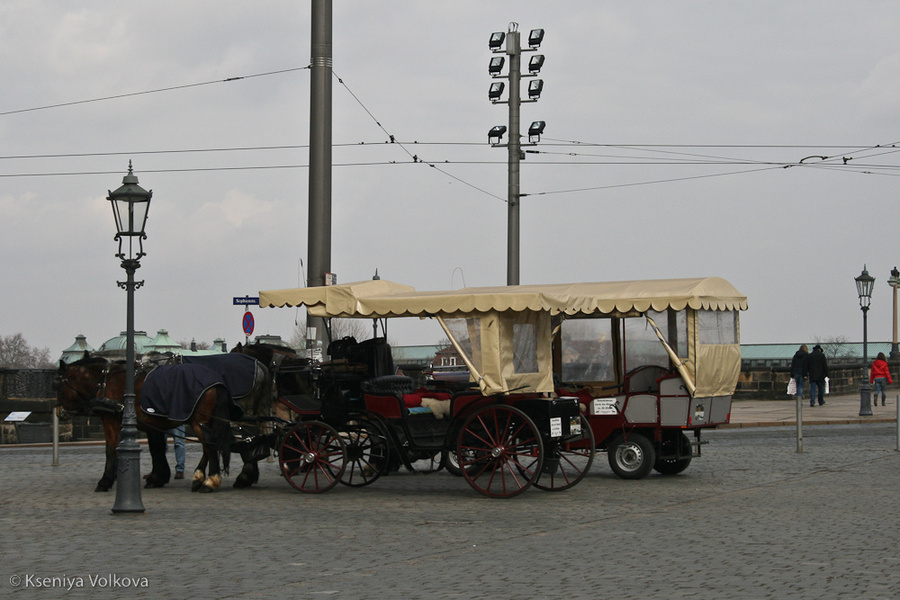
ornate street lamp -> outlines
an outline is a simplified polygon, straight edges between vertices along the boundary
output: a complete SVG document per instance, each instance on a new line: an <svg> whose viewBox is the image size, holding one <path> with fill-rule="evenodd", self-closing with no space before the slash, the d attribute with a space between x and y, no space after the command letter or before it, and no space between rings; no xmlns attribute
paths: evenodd
<svg viewBox="0 0 900 600"><path fill-rule="evenodd" d="M145 511L141 498L140 447L137 441L135 402L134 296L134 291L143 285L143 281L135 282L134 273L140 266L139 259L145 255L142 248L142 241L147 237L144 231L152 192L145 190L138 185L138 178L133 174L130 160L127 174L123 179L123 185L116 190L108 193L108 199L111 203L116 223L117 231L115 238L120 246L117 255L128 277L125 282L119 281L117 285L127 291L126 355L124 405L120 442L117 448L117 482L115 503L112 509L112 513L141 513Z"/></svg>
<svg viewBox="0 0 900 600"><path fill-rule="evenodd" d="M867 271L865 265L863 271L855 280L861 309L863 313L863 360L862 379L860 387L860 407L859 416L869 416L873 415L871 404L871 387L869 382L868 367L867 342L867 314L869 307L875 279Z"/></svg>
<svg viewBox="0 0 900 600"><path fill-rule="evenodd" d="M900 270L895 266L891 271L891 276L888 281L889 285L893 288L893 327L892 344L890 354L891 359L896 359L900 358L900 346L898 346L898 301L897 290L900 285Z"/></svg>

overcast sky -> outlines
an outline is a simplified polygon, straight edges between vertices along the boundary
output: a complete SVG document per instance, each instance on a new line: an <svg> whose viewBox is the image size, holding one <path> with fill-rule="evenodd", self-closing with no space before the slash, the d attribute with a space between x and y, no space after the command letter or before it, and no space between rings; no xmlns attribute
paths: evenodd
<svg viewBox="0 0 900 600"><path fill-rule="evenodd" d="M333 269L342 283L381 276L425 291L506 283L506 150L487 146L487 130L507 121L507 107L488 102L488 36L518 21L521 32L545 28L542 98L522 107L523 128L534 119L548 122L542 142L521 167L521 283L549 283L708 276L723 276L749 297L749 310L742 314L742 342L807 342L841 336L859 342L863 325L853 280L866 264L876 280L869 320L869 339L890 341L892 308L889 272L900 260L896 229L900 126L900 9L894 1L643 2L494 0L413 1L334 0ZM21 332L32 346L49 348L54 359L82 333L94 347L125 329L125 299L107 191L118 187L131 159L141 185L154 193L136 299L136 326L152 335L162 327L176 340L241 342L241 312L232 297L302 284L307 247L310 3L282 0L233 3L206 0L145 2L9 0L0 7L0 253L0 336ZM297 313L293 309L255 309L256 331L290 338ZM397 330L393 343L434 343L442 336L436 326L418 335Z"/></svg>

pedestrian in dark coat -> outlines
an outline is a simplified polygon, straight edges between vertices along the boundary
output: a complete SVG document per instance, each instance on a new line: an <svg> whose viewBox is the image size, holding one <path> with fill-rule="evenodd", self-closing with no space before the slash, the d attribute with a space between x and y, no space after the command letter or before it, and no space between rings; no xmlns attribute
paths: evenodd
<svg viewBox="0 0 900 600"><path fill-rule="evenodd" d="M817 399L820 406L825 404L824 397L826 382L829 373L827 361L826 357L821 346L817 344L813 347L813 352L808 356L806 361L807 365L806 372L810 385L810 405L815 407Z"/></svg>
<svg viewBox="0 0 900 600"><path fill-rule="evenodd" d="M796 396L803 398L804 384L806 376L806 363L808 355L808 348L805 344L800 346L792 359L790 373L796 384Z"/></svg>

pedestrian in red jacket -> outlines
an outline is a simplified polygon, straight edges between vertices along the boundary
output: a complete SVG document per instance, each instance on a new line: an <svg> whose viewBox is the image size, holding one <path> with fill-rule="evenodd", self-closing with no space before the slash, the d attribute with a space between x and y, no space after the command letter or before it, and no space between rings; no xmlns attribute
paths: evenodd
<svg viewBox="0 0 900 600"><path fill-rule="evenodd" d="M893 383L887 361L883 352L880 352L872 365L870 373L870 383L874 383L874 405L877 405L878 391L881 390L882 406L885 406L886 396L886 384Z"/></svg>

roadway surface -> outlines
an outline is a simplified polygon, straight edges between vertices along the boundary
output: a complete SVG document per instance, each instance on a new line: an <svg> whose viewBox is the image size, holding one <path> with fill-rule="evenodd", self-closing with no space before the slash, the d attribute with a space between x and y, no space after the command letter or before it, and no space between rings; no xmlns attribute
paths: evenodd
<svg viewBox="0 0 900 600"><path fill-rule="evenodd" d="M189 492L190 480L174 481L163 489L141 490L146 514L111 515L116 492L92 492L103 466L102 448L95 445L66 445L60 448L60 466L51 466L50 447L1 447L0 455L0 598L127 598L430 599L691 599L706 600L813 599L894 600L900 596L900 452L896 451L895 401L858 425L839 422L857 418L858 398L829 398L825 408L804 406L804 452L797 452L795 426L767 427L773 415L786 424L795 413L794 402L735 403L731 427L704 433L703 455L679 476L652 475L637 482L615 478L601 453L585 481L570 490L552 494L533 489L511 500L489 500L444 471L426 476L404 473L383 477L367 488L338 487L323 495L302 495L282 480L275 462L262 463L261 483L246 491L226 487L208 496ZM188 465L200 459L196 445L188 445ZM143 471L150 469L147 450L141 453ZM826 411L842 411L837 421L828 421Z"/></svg>

